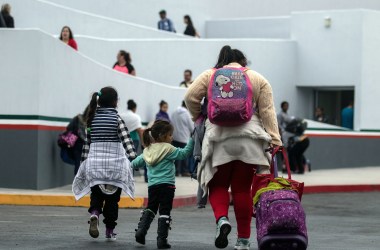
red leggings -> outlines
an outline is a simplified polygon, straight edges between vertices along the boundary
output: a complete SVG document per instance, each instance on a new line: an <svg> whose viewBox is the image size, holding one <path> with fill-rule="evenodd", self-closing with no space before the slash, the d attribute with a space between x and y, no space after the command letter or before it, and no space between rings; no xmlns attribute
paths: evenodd
<svg viewBox="0 0 380 250"><path fill-rule="evenodd" d="M231 185L231 189L237 226L238 236L240 238L250 238L252 213L252 202L251 189L254 172L254 165L245 163L240 161L233 161L218 167L218 171L213 177L209 184L209 200L213 210L217 222L223 216L228 217L228 212L230 200L228 190Z"/></svg>

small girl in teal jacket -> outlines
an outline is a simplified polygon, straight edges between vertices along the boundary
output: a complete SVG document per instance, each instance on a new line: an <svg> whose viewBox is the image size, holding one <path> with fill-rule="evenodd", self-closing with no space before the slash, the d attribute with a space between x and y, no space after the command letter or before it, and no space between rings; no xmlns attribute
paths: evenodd
<svg viewBox="0 0 380 250"><path fill-rule="evenodd" d="M144 167L146 162L148 170L148 205L141 216L135 236L138 243L145 244L145 236L159 208L160 216L158 220L157 241L157 246L160 250L172 247L167 241L168 233L171 221L170 212L171 212L175 189L175 166L174 161L187 159L193 151L194 143L191 138L184 149L176 148L170 144L172 141L173 127L168 121L156 121L151 128L144 131L143 140L146 147L141 155L132 162L132 167L136 169Z"/></svg>

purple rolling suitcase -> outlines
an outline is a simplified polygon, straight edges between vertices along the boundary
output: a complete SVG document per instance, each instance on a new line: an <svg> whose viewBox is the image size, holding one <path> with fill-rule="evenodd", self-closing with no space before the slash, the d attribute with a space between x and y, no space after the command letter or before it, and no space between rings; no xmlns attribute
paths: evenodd
<svg viewBox="0 0 380 250"><path fill-rule="evenodd" d="M276 190L272 191L269 191L262 194L256 206L256 219L257 237L259 250L275 249L278 250L306 250L308 243L308 238L307 234L305 213L297 193L290 190ZM277 165L275 161L274 167L276 176L277 170Z"/></svg>

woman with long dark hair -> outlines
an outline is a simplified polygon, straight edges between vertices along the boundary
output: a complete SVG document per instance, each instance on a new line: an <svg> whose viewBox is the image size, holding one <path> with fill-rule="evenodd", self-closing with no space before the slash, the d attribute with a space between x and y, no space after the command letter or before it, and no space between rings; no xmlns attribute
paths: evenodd
<svg viewBox="0 0 380 250"><path fill-rule="evenodd" d="M170 118L168 113L168 109L169 107L167 102L163 100L161 100L161 102L159 104L159 111L156 115L155 120L162 120L170 122Z"/></svg>
<svg viewBox="0 0 380 250"><path fill-rule="evenodd" d="M130 53L127 52L123 50L120 50L117 56L117 62L114 64L113 69L117 70L117 71L136 76L136 72L135 69L131 63L132 60L131 59Z"/></svg>
<svg viewBox="0 0 380 250"><path fill-rule="evenodd" d="M135 159L136 155L132 140L124 122L118 114L116 109L118 101L118 94L114 88L110 87L104 87L98 92L93 93L89 106L87 117L86 141L83 147L82 158L82 162L73 183L72 189L76 199L78 200L91 191L90 207L88 211L91 215L89 223L90 224L89 233L91 237L96 238L100 235L98 227L100 215L103 213L104 217L103 221L106 226L106 240L116 240L116 235L114 231L118 217L118 204L122 190L128 195L133 198L134 192L134 182L129 160Z"/></svg>
<svg viewBox="0 0 380 250"><path fill-rule="evenodd" d="M61 31L59 39L71 47L76 50L78 50L78 47L76 41L74 40L74 36L72 31L69 26L64 26Z"/></svg>
<svg viewBox="0 0 380 250"><path fill-rule="evenodd" d="M184 18L184 23L186 24L186 28L184 32L185 35L193 36L194 37L198 37L198 38L200 37L195 28L192 21L191 17L189 15L185 15Z"/></svg>
<svg viewBox="0 0 380 250"><path fill-rule="evenodd" d="M236 95L242 94L241 89L252 85L253 98L249 100L246 94L245 99L252 103L251 117L241 124L233 126L225 126L212 123L207 119L205 123L206 129L202 147L202 159L198 167L198 180L205 193L209 192L209 200L215 215L217 230L215 241L215 247L224 248L228 246L228 235L232 229L228 219L229 199L229 191L230 186L234 204L234 208L237 224L238 238L234 249L249 249L250 242L252 207L251 187L255 168L258 173L269 173L270 158L265 151L270 145L282 145L279 133L273 101L271 86L265 78L258 73L247 68L247 59L242 52L225 45L221 50L215 67L204 72L193 82L185 96L185 101L194 121L201 115L201 102L207 95L208 89L217 69L240 71L228 78L221 75L222 82L214 82L220 98L228 99ZM246 79L244 85L240 84L242 79ZM238 80L232 86L233 78ZM214 100L208 100L209 105ZM224 93L228 87L228 94Z"/></svg>
<svg viewBox="0 0 380 250"><path fill-rule="evenodd" d="M88 105L83 112L82 114L79 114L74 117L70 122L66 129L66 131L70 131L78 137L74 145L71 150L74 162L74 175L76 175L78 171L81 162L81 158L82 150L86 136L85 134L86 122L86 117L89 109Z"/></svg>

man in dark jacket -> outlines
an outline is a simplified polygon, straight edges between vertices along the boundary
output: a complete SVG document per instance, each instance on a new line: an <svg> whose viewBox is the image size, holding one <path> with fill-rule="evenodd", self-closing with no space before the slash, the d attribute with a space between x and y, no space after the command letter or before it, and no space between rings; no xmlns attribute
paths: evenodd
<svg viewBox="0 0 380 250"><path fill-rule="evenodd" d="M11 13L11 6L8 4L3 4L1 8L1 12L5 25L5 27L12 28L14 28L14 20L10 13Z"/></svg>
<svg viewBox="0 0 380 250"><path fill-rule="evenodd" d="M0 28L4 28L7 27L5 21L1 12L0 13Z"/></svg>

